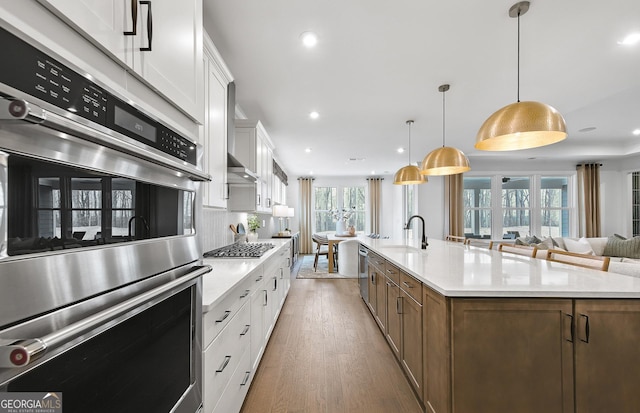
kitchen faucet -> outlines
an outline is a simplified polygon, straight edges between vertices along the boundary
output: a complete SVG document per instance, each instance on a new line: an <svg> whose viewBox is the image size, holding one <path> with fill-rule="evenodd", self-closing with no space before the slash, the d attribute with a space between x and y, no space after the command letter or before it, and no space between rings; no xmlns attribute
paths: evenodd
<svg viewBox="0 0 640 413"><path fill-rule="evenodd" d="M150 230L150 228L146 220L143 216L133 216L129 219L128 226L128 239L129 241L133 240L132 235L132 224L136 219L140 219L143 223L144 227L147 231L147 234Z"/></svg>
<svg viewBox="0 0 640 413"><path fill-rule="evenodd" d="M404 228L406 230L408 230L411 222L414 218L419 218L422 222L422 231L421 248L424 249L428 246L427 239L425 232L425 222L423 218L418 215L414 215L409 218Z"/></svg>

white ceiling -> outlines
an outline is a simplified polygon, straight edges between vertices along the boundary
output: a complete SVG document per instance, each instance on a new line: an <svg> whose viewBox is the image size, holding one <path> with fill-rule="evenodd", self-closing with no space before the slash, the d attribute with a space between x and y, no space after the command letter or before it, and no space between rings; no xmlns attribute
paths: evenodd
<svg viewBox="0 0 640 413"><path fill-rule="evenodd" d="M625 47L616 43L632 32L640 32L640 0L533 0L529 10L521 19L520 100L537 100L553 106L564 115L569 133L567 140L549 147L503 153L475 151L475 135L487 116L517 99L517 19L507 17L514 0L459 1L435 0L205 0L205 26L236 80L237 102L248 118L261 120L276 147L276 156L289 175L343 176L393 173L408 162L408 155L395 152L408 144L407 118L415 120L412 130L411 160L418 163L430 151L442 145L442 96L437 87L446 82L452 86L446 94L446 144L463 150L469 156L473 170L473 159L492 157L562 159L593 161L640 153L640 136L632 136L633 129L640 129L640 44ZM307 30L319 34L319 43L313 50L304 48L298 36ZM307 116L314 110L321 114L315 121ZM596 130L579 132L594 126Z"/></svg>

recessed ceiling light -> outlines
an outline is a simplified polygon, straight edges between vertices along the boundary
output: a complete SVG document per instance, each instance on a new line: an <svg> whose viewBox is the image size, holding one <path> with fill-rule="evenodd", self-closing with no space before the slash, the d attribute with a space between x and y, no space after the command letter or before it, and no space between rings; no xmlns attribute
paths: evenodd
<svg viewBox="0 0 640 413"><path fill-rule="evenodd" d="M640 136L640 129L635 129L632 133L634 134L632 135L639 136Z"/></svg>
<svg viewBox="0 0 640 413"><path fill-rule="evenodd" d="M310 148L306 148L305 151L307 153L309 153L313 150Z"/></svg>
<svg viewBox="0 0 640 413"><path fill-rule="evenodd" d="M319 117L319 113L317 111L313 111L309 113L309 117L312 119L317 119Z"/></svg>
<svg viewBox="0 0 640 413"><path fill-rule="evenodd" d="M578 132L588 132L592 131L596 129L596 127L586 127L578 130L580 131Z"/></svg>
<svg viewBox="0 0 640 413"><path fill-rule="evenodd" d="M371 175L375 175L375 170L372 170L371 173Z"/></svg>
<svg viewBox="0 0 640 413"><path fill-rule="evenodd" d="M300 35L300 39L301 39L305 47L310 48L315 47L318 41L318 38L316 34L312 32L305 32Z"/></svg>
<svg viewBox="0 0 640 413"><path fill-rule="evenodd" d="M626 36L622 41L618 41L619 46L620 45L634 45L640 42L640 33L636 32L637 33L632 33Z"/></svg>
<svg viewBox="0 0 640 413"><path fill-rule="evenodd" d="M309 174L312 175L313 175L313 171L309 171Z"/></svg>
<svg viewBox="0 0 640 413"><path fill-rule="evenodd" d="M400 153L404 153L405 151L405 149L401 147L397 149L397 152Z"/></svg>

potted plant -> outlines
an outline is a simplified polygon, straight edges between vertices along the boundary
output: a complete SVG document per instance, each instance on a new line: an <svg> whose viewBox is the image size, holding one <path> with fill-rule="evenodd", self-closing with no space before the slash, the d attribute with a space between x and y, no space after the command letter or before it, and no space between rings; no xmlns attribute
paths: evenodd
<svg viewBox="0 0 640 413"><path fill-rule="evenodd" d="M253 214L249 215L248 214L247 222L248 224L249 232L247 235L247 241L249 242L253 242L257 241L258 237L256 230L261 227L260 224L259 220L257 215Z"/></svg>

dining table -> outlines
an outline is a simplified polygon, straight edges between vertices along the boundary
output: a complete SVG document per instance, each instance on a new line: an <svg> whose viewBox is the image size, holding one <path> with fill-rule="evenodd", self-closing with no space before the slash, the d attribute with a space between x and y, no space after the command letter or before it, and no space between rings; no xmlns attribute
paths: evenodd
<svg viewBox="0 0 640 413"><path fill-rule="evenodd" d="M328 272L331 273L335 272L334 263L334 247L339 243L344 240L353 238L357 237L357 234L350 235L350 234L339 235L335 233L327 233L328 245Z"/></svg>

